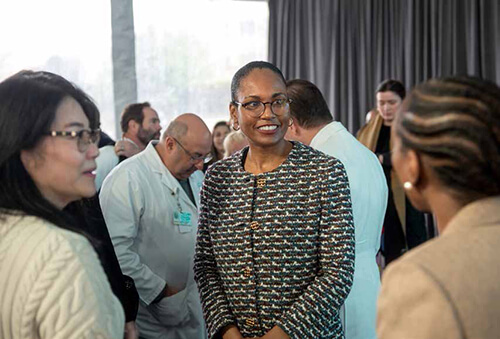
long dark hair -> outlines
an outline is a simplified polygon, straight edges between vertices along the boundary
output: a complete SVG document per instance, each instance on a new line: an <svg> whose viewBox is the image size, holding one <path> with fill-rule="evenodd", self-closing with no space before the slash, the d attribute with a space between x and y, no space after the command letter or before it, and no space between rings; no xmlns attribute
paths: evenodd
<svg viewBox="0 0 500 339"><path fill-rule="evenodd" d="M0 214L19 214L37 216L60 227L82 233L75 224L73 218L68 214L60 210L43 196L26 170L20 158L21 151L33 149L47 133L55 118L57 109L64 98L70 97L79 103L88 119L92 129L99 128L99 112L96 106L88 96L80 89L59 75L47 72L21 71L0 83Z"/></svg>

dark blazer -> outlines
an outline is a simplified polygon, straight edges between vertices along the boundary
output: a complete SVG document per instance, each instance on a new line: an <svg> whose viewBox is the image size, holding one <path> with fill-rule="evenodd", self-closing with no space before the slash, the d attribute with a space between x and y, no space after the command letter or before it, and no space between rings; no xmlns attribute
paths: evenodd
<svg viewBox="0 0 500 339"><path fill-rule="evenodd" d="M342 162L295 141L287 159L275 170L257 175L246 172L243 166L248 148L214 164L207 172L202 190L201 205L195 261L195 278L198 284L210 339L219 337L220 331L229 324L236 324L244 337L262 336L277 324L292 338L342 338L343 334L338 312L350 290L354 267L354 231L348 182Z"/></svg>

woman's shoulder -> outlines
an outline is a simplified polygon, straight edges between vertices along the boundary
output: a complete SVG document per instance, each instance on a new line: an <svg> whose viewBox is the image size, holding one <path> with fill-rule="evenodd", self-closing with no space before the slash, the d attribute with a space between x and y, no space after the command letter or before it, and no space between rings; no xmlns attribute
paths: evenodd
<svg viewBox="0 0 500 339"><path fill-rule="evenodd" d="M63 229L39 217L16 214L7 215L3 214L0 218L1 237L1 241L17 247L30 249L26 254L30 253L36 261L39 257L39 253L47 251L54 252L61 249L74 255L79 255L83 252L93 252L93 248L89 241L83 236L77 233Z"/></svg>
<svg viewBox="0 0 500 339"><path fill-rule="evenodd" d="M49 332L57 327L52 323L63 317L88 319L85 323L68 322L60 328L60 333L67 333L68 339L74 331L103 333L110 337L118 337L123 327L123 317L119 303L113 295L96 253L88 240L81 235L61 228L38 217L17 215L2 215L0 223L4 235L0 240L0 282L9 282L9 295L17 301L12 303L13 307L25 306L18 312L24 317L32 317L26 310L43 308L47 310L43 322Z"/></svg>

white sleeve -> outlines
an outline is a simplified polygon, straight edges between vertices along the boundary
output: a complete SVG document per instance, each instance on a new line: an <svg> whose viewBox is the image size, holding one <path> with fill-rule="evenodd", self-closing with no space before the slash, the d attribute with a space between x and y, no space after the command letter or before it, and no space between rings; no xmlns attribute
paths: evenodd
<svg viewBox="0 0 500 339"><path fill-rule="evenodd" d="M166 283L164 279L155 274L148 266L141 262L141 258L134 250L133 245L139 229L141 226L141 219L145 206L143 190L140 184L140 178L137 178L135 174L127 168L121 168L121 170L115 171L105 181L101 190L100 197L100 202L103 214L119 263L124 274L133 278L140 297L142 301L149 305L160 293L163 289ZM142 178L142 180L147 180L147 178Z"/></svg>
<svg viewBox="0 0 500 339"><path fill-rule="evenodd" d="M95 186L97 191L99 191L102 185L104 180L114 167L119 163L119 159L114 150L114 146L110 145L99 148L99 155L96 159L97 168L96 171Z"/></svg>

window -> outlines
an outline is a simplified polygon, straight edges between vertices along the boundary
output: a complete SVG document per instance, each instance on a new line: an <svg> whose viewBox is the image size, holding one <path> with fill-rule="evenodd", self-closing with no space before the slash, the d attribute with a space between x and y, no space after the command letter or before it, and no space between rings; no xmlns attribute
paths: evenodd
<svg viewBox="0 0 500 339"><path fill-rule="evenodd" d="M219 120L229 120L230 82L235 72L246 63L255 60L267 60L268 28L268 5L266 1L200 0L170 1L159 0L134 0L134 20L136 40L136 68L139 101L149 101L158 112L164 127L177 115L187 112L196 113L204 119L210 129Z"/></svg>
<svg viewBox="0 0 500 339"><path fill-rule="evenodd" d="M114 116L112 74L111 43L111 23L110 2L99 0L74 1L58 0L17 0L0 2L0 40L2 44L0 51L0 81L23 69L44 70L60 74L77 85L93 98L101 112L101 128L114 136Z"/></svg>

